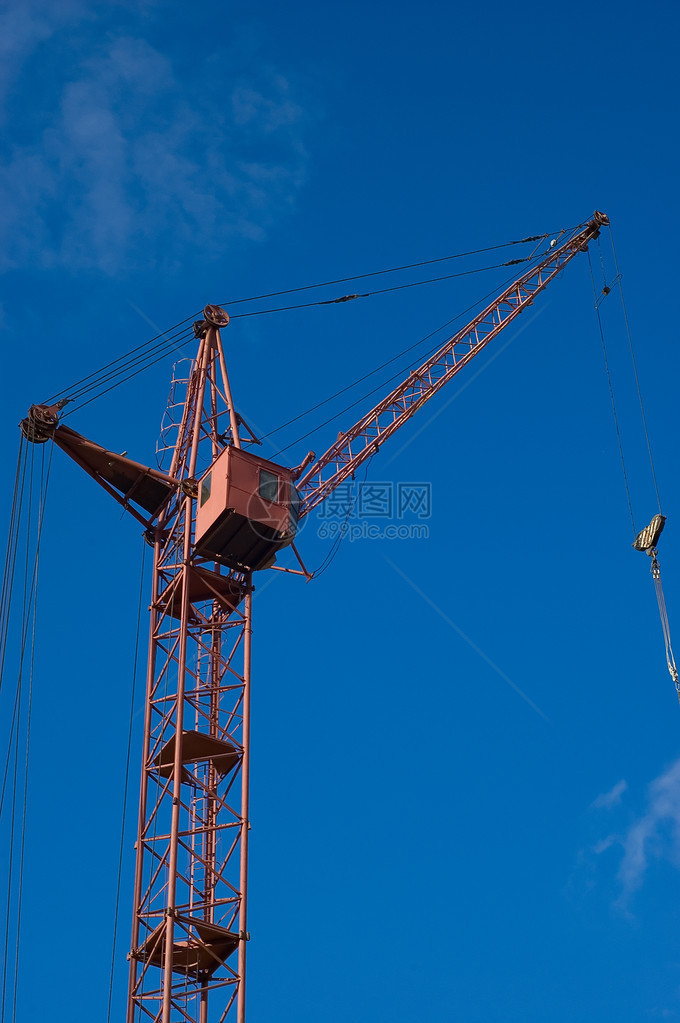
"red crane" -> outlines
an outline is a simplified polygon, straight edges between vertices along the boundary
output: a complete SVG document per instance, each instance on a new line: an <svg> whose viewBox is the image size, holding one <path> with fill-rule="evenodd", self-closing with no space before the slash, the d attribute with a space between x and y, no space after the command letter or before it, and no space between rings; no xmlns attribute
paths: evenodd
<svg viewBox="0 0 680 1023"><path fill-rule="evenodd" d="M145 536L154 549L152 593L127 1016L127 1023L150 1020L160 1023L244 1023L247 931L251 651L253 572L273 568L278 551L293 544L299 519L321 503L516 317L609 222L598 212L535 264L316 459L312 451L297 470L281 466L252 453L242 445L254 438L233 406L221 335L230 318L220 307L208 306L194 327L199 349L190 375L169 471L165 473L111 452L58 422L62 404L32 406L21 427L26 437L37 444L51 439L145 527Z"/></svg>

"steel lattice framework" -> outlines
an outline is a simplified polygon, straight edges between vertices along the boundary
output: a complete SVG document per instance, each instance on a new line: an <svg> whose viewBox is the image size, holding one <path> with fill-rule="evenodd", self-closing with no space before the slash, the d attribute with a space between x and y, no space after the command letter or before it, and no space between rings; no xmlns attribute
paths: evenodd
<svg viewBox="0 0 680 1023"><path fill-rule="evenodd" d="M219 327L228 324L228 315L211 305L195 329L200 342L187 387L169 473L161 472L111 452L58 423L62 404L32 407L21 429L34 442L54 441L145 526L147 538L154 548L153 580L128 998L127 1023L245 1023L249 801L249 754L252 611L252 572L230 569L195 549L199 479L229 447L241 448L240 425L248 429L234 410ZM303 466L314 463L298 483L304 515L319 504L508 325L609 222L597 211L589 222L552 249L343 435L317 461L311 451ZM301 468L285 471L293 480Z"/></svg>
<svg viewBox="0 0 680 1023"><path fill-rule="evenodd" d="M203 462L209 464L225 444L226 416L230 419L229 442L240 444L226 376L218 379L224 361L218 329L209 326L201 342L189 385L170 473L180 484L148 534L154 543L153 585L129 986L128 1023L145 1019L166 1023L173 1019L207 1023L226 1019L233 1006L244 1016L248 818L248 788L252 587L249 573L222 572L194 555L195 477ZM223 990L216 1009L211 1003L210 993Z"/></svg>
<svg viewBox="0 0 680 1023"><path fill-rule="evenodd" d="M606 215L596 212L589 223L560 246L554 248L536 265L508 287L488 306L460 331L448 339L429 359L413 372L375 407L348 430L312 465L298 484L303 500L303 514L312 510L346 479L352 476L363 462L377 452L382 443L406 422L532 302L580 251L584 251L603 225L609 223Z"/></svg>

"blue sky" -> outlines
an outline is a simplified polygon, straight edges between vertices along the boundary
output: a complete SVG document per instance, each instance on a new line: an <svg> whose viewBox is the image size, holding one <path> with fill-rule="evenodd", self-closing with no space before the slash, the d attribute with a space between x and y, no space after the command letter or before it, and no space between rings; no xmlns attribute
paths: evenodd
<svg viewBox="0 0 680 1023"><path fill-rule="evenodd" d="M580 257L517 326L502 352L486 351L453 401L445 391L401 436L370 465L369 481L432 485L428 538L347 540L318 581L277 580L256 603L249 1020L462 1022L680 1019L680 740L680 712L667 669L647 561L630 549L631 532L587 263ZM6 393L1 409L4 476L14 478L19 421L28 407L205 305L448 255L571 226L601 208L611 217L665 514L660 556L671 620L680 629L676 391L679 359L673 310L677 228L677 11L669 4L463 5L294 4L7 2L0 14L0 259ZM57 452L43 537L18 1020L70 1020L81 1011L105 1020L141 547L138 528ZM268 433L429 333L505 279L506 270L331 306L232 321L227 334L235 402L259 434ZM69 418L70 426L112 448L152 464L174 358L192 354L189 347ZM601 308L637 525L645 525L656 508L617 288ZM274 435L264 453L298 463L311 445L321 452L371 399L296 444L298 437L344 407L341 401ZM132 867L131 830L126 848L112 1020L123 1013ZM316 567L330 549L314 518L300 537L303 555ZM615 277L608 236L593 260ZM45 934L65 955L45 956ZM133 822L138 759L133 759Z"/></svg>

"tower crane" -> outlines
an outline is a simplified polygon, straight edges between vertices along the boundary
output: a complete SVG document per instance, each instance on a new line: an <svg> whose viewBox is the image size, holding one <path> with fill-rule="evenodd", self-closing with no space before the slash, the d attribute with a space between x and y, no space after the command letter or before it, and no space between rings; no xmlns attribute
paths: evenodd
<svg viewBox="0 0 680 1023"><path fill-rule="evenodd" d="M276 554L291 546L301 568L283 570L308 575L294 543L300 520L316 508L521 313L609 223L605 214L596 211L586 224L571 232L406 378L317 458L312 452L294 469L256 455L247 444L255 439L233 404L222 336L230 318L223 308L209 304L193 327L198 343L169 470L164 472L108 450L59 422L63 403L32 406L21 425L25 438L34 443L54 442L143 526L146 540L154 547L150 626L126 1023L224 1023L245 1021L246 952L249 939L247 918L253 573L277 569Z"/></svg>

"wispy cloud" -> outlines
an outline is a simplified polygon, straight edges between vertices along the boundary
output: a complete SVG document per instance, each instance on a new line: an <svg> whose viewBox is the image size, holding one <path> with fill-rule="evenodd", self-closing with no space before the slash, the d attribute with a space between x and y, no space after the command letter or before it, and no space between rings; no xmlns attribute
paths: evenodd
<svg viewBox="0 0 680 1023"><path fill-rule="evenodd" d="M619 805L621 801L623 794L628 788L626 780L622 779L607 792L598 795L591 805L597 809L607 809Z"/></svg>
<svg viewBox="0 0 680 1023"><path fill-rule="evenodd" d="M617 878L620 888L615 904L623 912L628 913L631 896L641 888L652 860L667 859L680 869L680 757L665 771L650 783L647 789L644 809L618 834L611 834L594 844L592 851L598 856L613 847L622 848L622 854L617 873ZM627 787L626 781L621 780L608 792L597 797L592 806L607 809L618 806Z"/></svg>
<svg viewBox="0 0 680 1023"><path fill-rule="evenodd" d="M133 33L100 35L75 3L65 6L71 20L68 33L46 5L34 2L25 10L14 2L5 16L9 33L6 79L13 78L18 100L5 111L18 142L0 167L0 248L4 269L29 265L93 268L112 273L140 267L177 265L190 243L200 247L203 259L217 258L237 240L258 240L293 203L305 180L308 160L304 140L310 119L286 78L275 70L258 70L251 82L230 75L224 62L199 60L184 66L180 82L170 57ZM31 73L43 74L40 103L30 105ZM45 42L62 58L40 64L39 55Z"/></svg>
<svg viewBox="0 0 680 1023"><path fill-rule="evenodd" d="M628 828L623 840L624 855L619 868L618 877L622 887L621 904L625 906L629 898L642 884L651 857L669 859L680 867L680 758L648 786L646 811Z"/></svg>
<svg viewBox="0 0 680 1023"><path fill-rule="evenodd" d="M51 0L6 0L0 11L0 110L4 116L8 91L20 73L26 60L35 49L63 26L83 15L82 3L77 0L60 0L59 4Z"/></svg>

